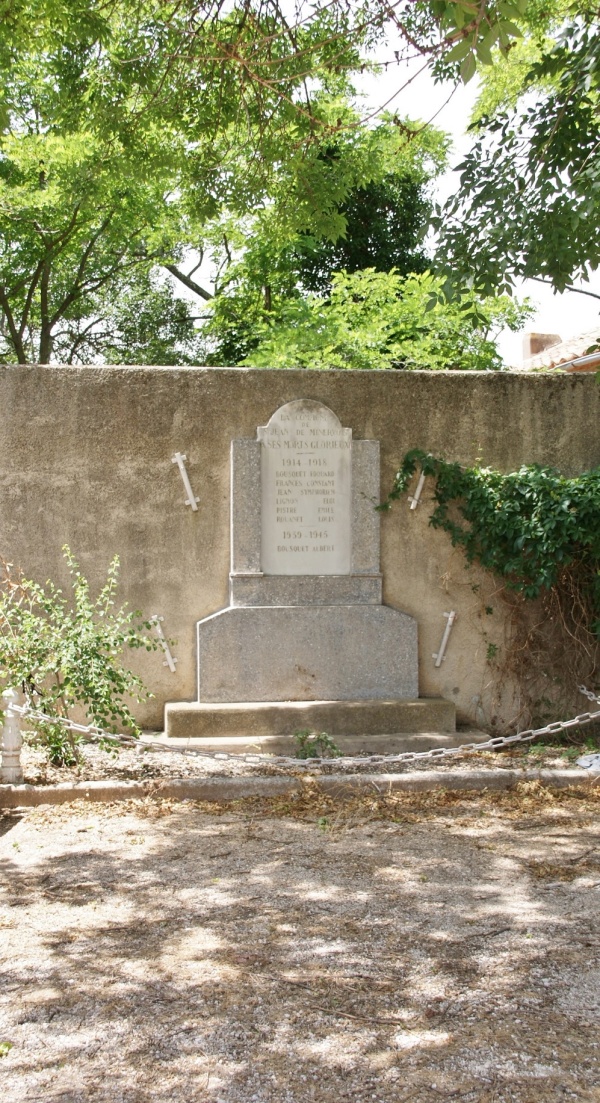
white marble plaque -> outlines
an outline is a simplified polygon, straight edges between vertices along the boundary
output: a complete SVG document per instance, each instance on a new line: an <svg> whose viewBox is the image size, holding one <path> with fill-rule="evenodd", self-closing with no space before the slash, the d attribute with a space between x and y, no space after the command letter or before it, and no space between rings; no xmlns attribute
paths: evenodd
<svg viewBox="0 0 600 1103"><path fill-rule="evenodd" d="M261 571L268 575L341 575L350 573L351 557L351 473L352 429L343 427L335 414L321 403L311 400L296 400L277 410L267 425L258 429L258 439L261 443Z"/></svg>

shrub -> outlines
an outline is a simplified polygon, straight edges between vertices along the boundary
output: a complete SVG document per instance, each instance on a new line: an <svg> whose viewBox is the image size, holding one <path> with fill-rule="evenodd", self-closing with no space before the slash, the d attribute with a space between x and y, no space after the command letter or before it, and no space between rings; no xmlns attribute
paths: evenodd
<svg viewBox="0 0 600 1103"><path fill-rule="evenodd" d="M67 730L60 720L68 718L75 707L81 707L89 721L109 732L116 732L122 727L139 736L139 728L125 698L141 701L150 696L139 677L122 665L121 657L126 650L144 648L150 652L160 646L158 640L149 635L152 625L137 613L115 603L119 574L119 559L115 555L109 567L106 582L95 599L69 548L65 545L63 552L71 574L72 606L59 588L49 581L44 586L25 578L4 561L0 581L0 685L21 688L29 705L57 719L53 722L36 722L35 729L52 762L61 765L74 765L78 758L77 736Z"/></svg>
<svg viewBox="0 0 600 1103"><path fill-rule="evenodd" d="M296 757L300 759L335 757L340 757L342 753L333 739L328 733L305 730L295 732L294 738L296 745Z"/></svg>

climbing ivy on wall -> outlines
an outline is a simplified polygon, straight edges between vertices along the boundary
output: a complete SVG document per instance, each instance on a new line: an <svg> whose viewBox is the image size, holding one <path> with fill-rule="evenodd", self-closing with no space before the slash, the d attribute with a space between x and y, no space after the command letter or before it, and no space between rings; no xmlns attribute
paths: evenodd
<svg viewBox="0 0 600 1103"><path fill-rule="evenodd" d="M600 661L600 467L569 479L553 468L531 463L510 474L479 466L468 468L415 449L405 455L390 493L379 509L389 509L393 501L401 497L418 469L433 479L433 507L429 524L448 533L453 545L463 548L467 565L477 564L491 571L499 583L496 593L505 611L504 645L488 644L487 656L494 673L490 722L494 726L493 705L511 685L516 708L514 723L536 724L559 718L580 703L579 683L597 684ZM486 605L485 614L493 614L494 608ZM472 585L473 593L479 592L479 584Z"/></svg>
<svg viewBox="0 0 600 1103"><path fill-rule="evenodd" d="M395 478L392 490L381 508L386 509L404 493L417 468L435 479L433 494L435 504L429 523L448 532L454 546L462 546L469 564L476 562L500 575L506 587L532 599L559 585L565 573L576 574L585 596L588 619L586 627L600 638L600 467L570 479L552 468L536 464L524 465L517 471L508 474L485 467L466 468L415 449L407 453Z"/></svg>

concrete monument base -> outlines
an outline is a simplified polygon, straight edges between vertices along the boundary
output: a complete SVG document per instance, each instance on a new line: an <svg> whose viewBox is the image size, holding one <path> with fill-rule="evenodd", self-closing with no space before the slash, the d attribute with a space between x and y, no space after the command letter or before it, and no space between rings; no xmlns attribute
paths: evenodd
<svg viewBox="0 0 600 1103"><path fill-rule="evenodd" d="M415 700L303 701L215 703L197 702L167 704L165 710L165 735L173 739L213 739L217 738L291 736L302 730L324 731L333 736L355 736L368 739L374 736L416 733L437 733L430 745L438 745L442 733L454 736L456 729L454 703L441 698L420 698ZM442 745L454 745L455 741L442 739Z"/></svg>
<svg viewBox="0 0 600 1103"><path fill-rule="evenodd" d="M200 702L334 701L415 699L418 695L417 627L415 619L386 605L323 605L276 607L231 607L198 622L198 698Z"/></svg>

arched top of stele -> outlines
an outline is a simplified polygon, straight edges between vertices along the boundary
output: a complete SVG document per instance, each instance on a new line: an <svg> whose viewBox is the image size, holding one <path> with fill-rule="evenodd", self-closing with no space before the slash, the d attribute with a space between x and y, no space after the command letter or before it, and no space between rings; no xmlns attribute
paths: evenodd
<svg viewBox="0 0 600 1103"><path fill-rule="evenodd" d="M318 401L302 399L287 403L276 410L266 426L257 428L257 437L261 444L261 570L268 575L340 575L350 573L351 555L351 504L352 430L344 427L333 411Z"/></svg>

